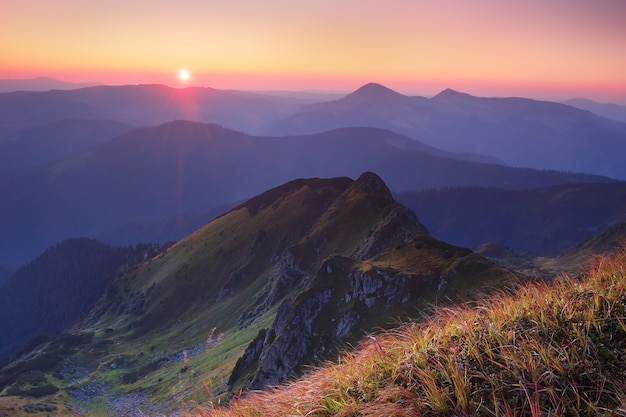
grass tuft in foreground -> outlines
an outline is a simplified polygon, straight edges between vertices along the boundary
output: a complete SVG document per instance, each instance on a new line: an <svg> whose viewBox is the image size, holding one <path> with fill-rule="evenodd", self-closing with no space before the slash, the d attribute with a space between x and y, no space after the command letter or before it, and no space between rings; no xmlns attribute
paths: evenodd
<svg viewBox="0 0 626 417"><path fill-rule="evenodd" d="M234 400L227 408L207 409L193 415L209 416L573 416L626 415L626 250L609 257L598 258L586 277L577 279L562 276L549 283L536 283L488 297L475 304L451 308L438 308L431 319L369 338L358 351L345 354L339 362L314 370L303 379L270 391L252 393Z"/></svg>

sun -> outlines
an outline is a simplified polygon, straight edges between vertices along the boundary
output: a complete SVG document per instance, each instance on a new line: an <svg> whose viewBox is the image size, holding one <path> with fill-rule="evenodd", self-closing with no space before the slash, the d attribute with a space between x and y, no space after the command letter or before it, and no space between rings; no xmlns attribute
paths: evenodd
<svg viewBox="0 0 626 417"><path fill-rule="evenodd" d="M188 82L191 77L190 71L186 69L180 69L178 72L178 79L182 82Z"/></svg>

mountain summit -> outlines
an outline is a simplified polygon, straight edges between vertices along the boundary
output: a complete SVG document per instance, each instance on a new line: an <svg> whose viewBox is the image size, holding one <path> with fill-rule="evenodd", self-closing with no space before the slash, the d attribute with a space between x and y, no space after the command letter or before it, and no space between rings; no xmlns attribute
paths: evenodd
<svg viewBox="0 0 626 417"><path fill-rule="evenodd" d="M438 101L449 100L472 99L477 98L469 94L456 91L452 89L448 88L431 98L431 100Z"/></svg>
<svg viewBox="0 0 626 417"><path fill-rule="evenodd" d="M352 93L343 98L346 100L383 100L387 99L392 100L401 98L405 96L387 87L377 83L369 83L364 85Z"/></svg>

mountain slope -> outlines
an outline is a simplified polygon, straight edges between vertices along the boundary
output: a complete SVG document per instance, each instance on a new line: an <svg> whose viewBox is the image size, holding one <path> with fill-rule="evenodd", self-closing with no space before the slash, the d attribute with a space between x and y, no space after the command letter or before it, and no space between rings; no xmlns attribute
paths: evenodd
<svg viewBox="0 0 626 417"><path fill-rule="evenodd" d="M40 345L32 344L0 372L0 382L5 393L19 391L19 374L41 362L46 364L47 383L70 393L74 401L104 399L109 395L122 398L136 391L145 396L144 409L159 403L178 404L192 400L203 402L248 388L259 388L298 374L304 365L335 356L341 343L353 342L374 327L396 323L399 317L417 317L437 296L461 300L481 285L497 285L515 275L462 248L452 246L431 238L412 212L395 202L388 188L378 176L367 172L354 181L348 178L295 180L261 194L221 216L151 260L115 281L82 325L72 335L43 340ZM65 379L59 375L70 374L80 368L82 376Z"/></svg>
<svg viewBox="0 0 626 417"><path fill-rule="evenodd" d="M507 188L533 187L565 183L608 180L603 178L574 174L517 169L494 164L481 164L440 157L424 152L422 146L411 139L387 130L368 128L346 128L314 135L277 138L250 136L213 125L180 121L154 127L137 129L91 149L87 152L22 177L0 175L0 225L4 232L0 239L0 261L16 265L31 258L56 242L69 237L101 235L126 223L137 220L153 220L183 213L202 213L214 208L240 201L293 178L346 176L355 177L365 171L378 172L394 191L461 185L493 186Z"/></svg>
<svg viewBox="0 0 626 417"><path fill-rule="evenodd" d="M277 123L267 133L278 135L313 133L345 126L368 126L390 129L449 152L468 152L495 157L513 166L591 173L626 179L626 169L620 157L626 153L626 124L613 121L564 104L519 98L480 98L450 90L444 91L431 99L405 96L375 84L368 84L346 97L329 102L312 104Z"/></svg>

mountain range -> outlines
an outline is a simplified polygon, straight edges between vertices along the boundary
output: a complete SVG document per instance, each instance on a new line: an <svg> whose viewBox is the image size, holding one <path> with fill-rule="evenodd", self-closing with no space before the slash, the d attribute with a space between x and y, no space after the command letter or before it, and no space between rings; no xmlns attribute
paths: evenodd
<svg viewBox="0 0 626 417"><path fill-rule="evenodd" d="M514 166L588 173L626 179L626 171L620 159L626 149L626 125L565 104L520 98L480 98L448 89L431 98L404 95L378 84L370 83L339 99L317 102L316 96L294 97L272 93L257 93L194 87L179 89L158 85L99 86L78 89L31 92L18 91L0 94L0 139L30 128L65 119L96 119L113 120L136 126L150 126L181 119L217 124L253 135L296 135L316 133L344 127L376 127L392 130L439 149L458 154L480 155L481 160L499 161Z"/></svg>
<svg viewBox="0 0 626 417"><path fill-rule="evenodd" d="M110 232L130 222L155 220L187 213L195 215L236 203L276 185L295 178L348 176L354 178L364 171L377 172L394 192L451 186L477 186L509 188L528 188L569 183L614 181L607 178L589 175L506 167L499 164L471 162L445 152L437 150L391 131L373 128L344 128L318 134L286 137L255 137L214 125L185 121L176 121L153 127L137 128L58 162L30 169L0 172L0 225L5 232L0 237L0 262L17 266L31 259L53 243L75 236L108 236L113 243L135 243L146 240L141 234L125 242ZM91 121L82 125L88 131L98 125L126 129L125 125ZM192 231L179 229L162 238L166 241ZM108 130L101 129L98 137L105 138ZM37 158L24 156L26 164Z"/></svg>
<svg viewBox="0 0 626 417"><path fill-rule="evenodd" d="M159 85L105 86L38 92L20 91L0 94L0 225L4 232L0 238L0 263L18 267L51 245L74 236L97 237L115 245L149 240L163 242L182 238L223 209L264 190L294 178L347 176L355 177L365 170L378 173L395 193L445 187L495 187L505 189L537 188L565 184L612 181L605 177L558 172L554 168L583 173L599 173L621 179L625 125L563 104L521 99L479 98L448 90L432 98L405 96L373 82L342 98L314 103L325 96L292 97L275 93L253 93L202 88L175 89ZM573 242L549 242L532 248L515 244L516 249L553 253ZM448 222L442 217L428 220L438 234L437 222ZM613 220L603 217L596 225L608 224ZM203 122L171 121L180 117ZM552 168L539 171L522 167ZM265 134L288 135L274 138ZM480 244L477 237L470 242Z"/></svg>
<svg viewBox="0 0 626 417"><path fill-rule="evenodd" d="M267 127L269 123L291 114L303 104L311 102L304 99L281 96L275 96L232 90L221 90L209 88L191 87L183 89L177 89L161 85L128 85L126 86L99 86L70 90L54 90L42 92L19 91L0 94L0 138L37 126L66 119L91 119L112 120L137 126L149 126L182 119L220 124L241 131L258 131Z"/></svg>
<svg viewBox="0 0 626 417"><path fill-rule="evenodd" d="M0 93L18 91L41 91L74 89L88 87L98 85L98 83L76 83L68 82L49 77L35 77L37 78L21 79L0 79Z"/></svg>
<svg viewBox="0 0 626 417"><path fill-rule="evenodd" d="M308 105L296 113L275 124L266 132L275 135L314 133L343 126L368 126L390 129L435 147L453 152L470 152L499 158L507 165L590 173L626 179L626 168L622 162L622 155L626 155L626 124L603 118L592 113L563 104L519 98L480 98L448 89L431 98L405 96L373 82L338 100Z"/></svg>

